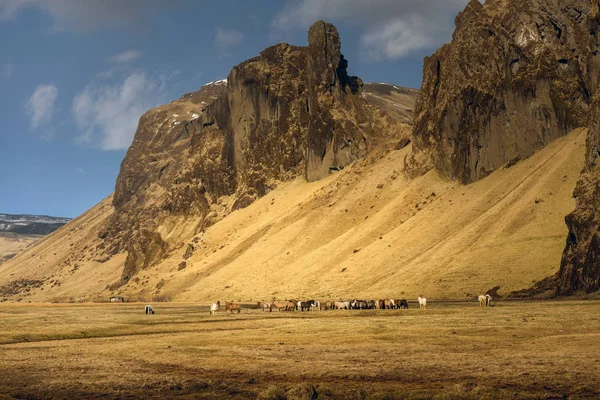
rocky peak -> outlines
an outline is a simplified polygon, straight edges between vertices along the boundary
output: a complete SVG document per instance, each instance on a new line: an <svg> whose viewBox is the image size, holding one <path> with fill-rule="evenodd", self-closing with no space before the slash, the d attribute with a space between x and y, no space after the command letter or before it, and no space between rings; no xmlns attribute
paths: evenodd
<svg viewBox="0 0 600 400"><path fill-rule="evenodd" d="M413 154L404 161L409 174L418 175L434 167L449 178L467 184L483 178L495 170L529 156L553 140L578 127L588 126L587 161L574 194L577 205L576 211L565 218L569 232L559 274L549 280L560 294L569 294L580 289L589 292L600 289L600 169L598 161L600 145L600 103L598 89L600 66L599 28L600 14L597 4L584 0L488 0L485 4L472 0L457 17L452 41L425 59L421 97L417 103L413 137ZM546 289L548 282L541 282L537 288Z"/></svg>
<svg viewBox="0 0 600 400"><path fill-rule="evenodd" d="M407 136L407 126L368 104L361 94L362 80L347 74L348 63L341 53L341 41L336 27L320 20L309 29L307 48L282 43L263 50L260 55L235 66L228 76L226 85L215 82L170 104L150 111L142 116L132 145L121 167L114 198L115 213L111 221L111 234L107 239L113 252L129 251L123 275L123 284L138 271L160 261L164 254L234 210L245 207L268 192L280 182L302 176L310 181L320 179L362 157L373 147L387 144L391 146Z"/></svg>
<svg viewBox="0 0 600 400"><path fill-rule="evenodd" d="M582 0L501 0L487 1L485 5L476 0L472 0L456 18L456 29L451 42L441 48L424 62L424 74L420 100L417 105L414 133L415 153L408 163L412 171L424 171L433 166L446 176L464 183L469 183L480 179L514 159L526 158L551 141L586 123L590 98L586 80L588 51L587 44L588 28L585 16L590 8L589 2Z"/></svg>
<svg viewBox="0 0 600 400"><path fill-rule="evenodd" d="M600 71L600 4L596 4L587 17L589 49L591 53L587 61L588 73L587 79L592 97L588 127L588 136L586 146L586 162L580 178L575 189L576 210L565 218L569 233L561 264L560 270L556 278L558 294L570 294L576 291L592 292L600 290L600 89L598 81L598 71Z"/></svg>

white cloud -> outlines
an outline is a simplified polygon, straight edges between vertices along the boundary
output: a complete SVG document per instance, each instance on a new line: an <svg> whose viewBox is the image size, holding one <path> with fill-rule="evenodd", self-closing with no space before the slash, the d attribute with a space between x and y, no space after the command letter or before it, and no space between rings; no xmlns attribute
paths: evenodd
<svg viewBox="0 0 600 400"><path fill-rule="evenodd" d="M14 71L14 65L10 63L6 63L8 64L1 65L0 68L0 78L3 79L7 79L11 77Z"/></svg>
<svg viewBox="0 0 600 400"><path fill-rule="evenodd" d="M14 18L19 11L23 8L30 6L36 2L33 0L0 0L0 21L7 20Z"/></svg>
<svg viewBox="0 0 600 400"><path fill-rule="evenodd" d="M116 54L108 58L108 61L112 63L118 64L129 63L134 61L138 59L142 56L142 52L135 50L129 50L124 52Z"/></svg>
<svg viewBox="0 0 600 400"><path fill-rule="evenodd" d="M223 50L230 47L238 45L242 42L244 38L244 34L242 32L235 30L229 30L216 27L217 32L215 36L214 41L215 45L218 49Z"/></svg>
<svg viewBox="0 0 600 400"><path fill-rule="evenodd" d="M0 0L0 21L14 19L22 9L32 8L49 15L53 22L52 31L58 31L73 30L86 32L101 28L129 28L143 25L149 12L155 11L161 8L173 7L183 2L178 0L54 0Z"/></svg>
<svg viewBox="0 0 600 400"><path fill-rule="evenodd" d="M359 26L364 30L360 40L363 52L370 59L380 60L387 59L398 59L409 55L416 50L433 49L450 40L454 28L453 17L466 6L469 0L327 0L303 0L299 3L289 3L274 19L272 28L281 32L299 28L305 29L317 20L324 19L332 22L341 21L345 24Z"/></svg>
<svg viewBox="0 0 600 400"><path fill-rule="evenodd" d="M25 105L25 111L27 112L31 122L31 128L36 129L43 124L48 124L52 119L54 112L54 106L58 93L57 87L53 85L39 85L27 101Z"/></svg>
<svg viewBox="0 0 600 400"><path fill-rule="evenodd" d="M418 14L413 14L377 27L370 28L361 38L361 44L368 57L376 60L391 59L398 59L408 55L414 51L437 47L449 38L450 32L444 26L428 20Z"/></svg>
<svg viewBox="0 0 600 400"><path fill-rule="evenodd" d="M77 126L81 133L77 139L78 143L99 147L105 150L118 150L128 148L133 139L140 116L147 111L166 101L165 87L169 77L163 76L156 79L149 78L144 72L135 72L128 76L122 84L106 85L89 84L73 98L72 107L73 117Z"/></svg>

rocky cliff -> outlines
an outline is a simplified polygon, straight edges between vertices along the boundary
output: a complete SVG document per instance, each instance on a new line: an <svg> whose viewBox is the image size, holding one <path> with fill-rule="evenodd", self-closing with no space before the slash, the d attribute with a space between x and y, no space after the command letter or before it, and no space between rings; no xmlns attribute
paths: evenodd
<svg viewBox="0 0 600 400"><path fill-rule="evenodd" d="M434 166L442 173L465 184L479 180L507 163L528 157L553 140L586 123L590 98L587 75L589 52L587 48L588 29L586 16L591 2L584 0L489 0L483 5L477 0L471 0L463 12L457 16L452 42L442 47L433 55L425 59L421 97L417 104L414 134L415 152L408 161L416 174Z"/></svg>
<svg viewBox="0 0 600 400"><path fill-rule="evenodd" d="M588 60L588 68L589 74L588 83L593 96L589 119L586 157L585 166L574 192L576 200L576 210L565 218L569 229L569 233L561 264L561 268L557 277L558 294L570 294L576 291L594 292L600 290L600 138L600 95L598 82L600 69L600 5L596 4L588 15L588 35L590 56Z"/></svg>
<svg viewBox="0 0 600 400"><path fill-rule="evenodd" d="M414 142L413 153L405 159L407 174L415 176L434 168L451 179L467 184L480 180L499 168L513 165L575 128L589 126L586 165L575 191L577 210L566 218L569 234L559 274L549 280L559 294L569 294L580 289L589 292L599 290L600 262L600 240L598 233L600 218L598 199L600 194L598 161L600 102L597 91L600 66L598 40L599 7L586 0L488 0L484 5L476 0L471 0L463 12L458 15L452 42L442 47L433 55L425 59L421 97L417 103L413 137ZM542 282L537 288L548 289L549 282Z"/></svg>
<svg viewBox="0 0 600 400"><path fill-rule="evenodd" d="M100 232L111 255L126 249L128 255L121 283L125 282L139 271L157 262L169 252L176 250L183 240L198 234L230 212L247 206L270 191L280 182L303 176L309 181L318 180L361 158L372 148L383 145L394 145L408 136L407 126L376 107L370 106L362 95L362 80L347 74L347 62L340 51L340 38L334 25L318 21L309 30L307 48L282 43L266 49L258 56L234 67L225 82L213 83L168 105L150 111L142 116L132 145L123 162L116 186L113 204L115 212L105 231Z"/></svg>

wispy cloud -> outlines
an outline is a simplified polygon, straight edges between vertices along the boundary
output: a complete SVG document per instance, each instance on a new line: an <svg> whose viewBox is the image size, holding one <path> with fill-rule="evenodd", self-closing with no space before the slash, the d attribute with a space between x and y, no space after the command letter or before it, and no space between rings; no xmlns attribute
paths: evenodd
<svg viewBox="0 0 600 400"><path fill-rule="evenodd" d="M36 129L51 122L55 108L55 102L58 96L58 88L53 85L39 85L27 101L24 108L30 119L31 129Z"/></svg>
<svg viewBox="0 0 600 400"><path fill-rule="evenodd" d="M348 24L362 26L361 49L369 60L393 60L408 56L415 51L426 49L433 49L450 40L454 27L453 23L455 14L466 6L468 0L376 0L303 0L299 2L288 3L281 12L277 14L273 22L273 27L277 33L299 28L304 29L317 20L324 19L334 22L341 20Z"/></svg>
<svg viewBox="0 0 600 400"><path fill-rule="evenodd" d="M76 168L76 171L80 173L80 174L84 174L85 172L83 168Z"/></svg>
<svg viewBox="0 0 600 400"><path fill-rule="evenodd" d="M86 32L101 28L126 28L143 26L149 13L156 12L162 8L173 7L183 2L179 0L104 0L100 1L66 0L0 0L0 21L13 19L23 10L29 8L35 9L50 16L53 22L52 31L68 31L72 30Z"/></svg>
<svg viewBox="0 0 600 400"><path fill-rule="evenodd" d="M121 84L109 85L88 84L73 100L72 105L73 117L77 126L81 133L76 139L77 143L98 147L105 150L119 150L128 148L133 139L140 116L148 110L166 102L166 91L168 76L161 76L157 78L150 78L143 70L130 74Z"/></svg>
<svg viewBox="0 0 600 400"><path fill-rule="evenodd" d="M14 65L10 63L6 63L8 64L0 65L0 79L7 79L11 77L13 75L14 71Z"/></svg>
<svg viewBox="0 0 600 400"><path fill-rule="evenodd" d="M241 31L224 29L216 26L216 34L214 39L214 43L218 50L225 50L231 47L239 45L244 40L244 35Z"/></svg>
<svg viewBox="0 0 600 400"><path fill-rule="evenodd" d="M142 56L142 52L135 50L129 50L124 52L116 54L108 58L109 63L120 64L129 63L134 61L138 59Z"/></svg>

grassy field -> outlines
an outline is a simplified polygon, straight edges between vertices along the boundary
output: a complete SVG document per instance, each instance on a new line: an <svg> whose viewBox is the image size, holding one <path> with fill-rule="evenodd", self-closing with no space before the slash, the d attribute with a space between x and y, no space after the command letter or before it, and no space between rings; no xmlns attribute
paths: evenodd
<svg viewBox="0 0 600 400"><path fill-rule="evenodd" d="M599 398L600 391L600 301L547 301L543 302L500 302L490 309L479 308L476 303L429 303L429 310L419 310L412 304L409 310L328 311L306 313L294 312L266 312L244 308L241 313L210 316L206 305L155 303L156 315L144 315L143 304L84 304L80 305L0 304L0 398L119 398L310 398L309 391L316 390L319 399L359 399L430 398L453 399L514 398Z"/></svg>

